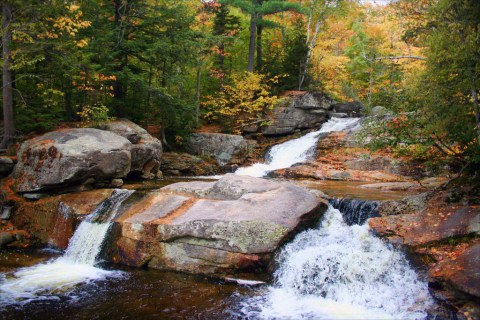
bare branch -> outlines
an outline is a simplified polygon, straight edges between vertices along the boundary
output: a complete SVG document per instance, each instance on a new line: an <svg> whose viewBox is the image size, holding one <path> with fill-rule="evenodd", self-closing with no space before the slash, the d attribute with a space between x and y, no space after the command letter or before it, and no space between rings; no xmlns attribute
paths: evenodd
<svg viewBox="0 0 480 320"><path fill-rule="evenodd" d="M370 60L389 60L406 59L425 60L427 60L426 58L418 56L388 56L384 57L377 57Z"/></svg>

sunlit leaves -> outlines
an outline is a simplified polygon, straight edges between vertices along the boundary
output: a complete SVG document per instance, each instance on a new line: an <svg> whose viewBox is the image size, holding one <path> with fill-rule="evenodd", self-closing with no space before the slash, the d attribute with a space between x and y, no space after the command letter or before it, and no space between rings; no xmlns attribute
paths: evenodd
<svg viewBox="0 0 480 320"><path fill-rule="evenodd" d="M243 126L254 123L261 126L262 121L266 122L266 115L281 99L271 94L271 83L278 83L279 77L277 76L269 79L265 76L260 74L246 72L232 77L232 84L225 85L223 90L217 95L208 97L202 105L206 111L205 118L212 120L222 118L228 119L234 132L240 130Z"/></svg>

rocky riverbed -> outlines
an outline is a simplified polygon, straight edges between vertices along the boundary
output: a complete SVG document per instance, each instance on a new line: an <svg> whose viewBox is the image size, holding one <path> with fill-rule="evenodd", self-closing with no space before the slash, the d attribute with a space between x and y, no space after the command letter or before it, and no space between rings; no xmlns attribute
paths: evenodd
<svg viewBox="0 0 480 320"><path fill-rule="evenodd" d="M414 263L425 272L431 291L437 300L454 310L455 316L461 319L479 319L480 275L480 218L478 186L460 183L442 191L442 187L449 178L445 173L434 174L419 162L385 151L372 153L357 142L354 130L323 134L309 160L269 173L270 179L264 179L228 174L215 181L196 181L162 184L153 183L153 190L139 192L126 202L115 219L104 255L105 260L126 265L202 274L263 273L273 271L275 253L300 231L317 224L327 207L326 200L335 195L379 200L378 209L380 216L369 220L370 227L377 235L401 250L408 251ZM150 179L162 177L162 172L173 176L214 174L221 173L258 158L268 140L251 141L239 136L219 135L198 135L191 142L195 155L171 153L164 154L159 141L134 124L126 121L119 121L98 129L70 129L53 132L26 142L15 157L2 159L7 175L17 161L13 176L1 179L3 195L0 245L13 248L31 245L48 245L64 250L76 228L89 212L112 194L112 187L133 188L123 183L133 178ZM337 111L328 100L318 97L303 97L296 105L279 110L270 131L283 130L289 126L279 127L285 113L317 114L320 122ZM342 116L358 114L355 106L337 106L346 112ZM235 146L229 149L221 146L235 140ZM292 124L289 128L294 132L301 127ZM291 117L290 121L300 121L303 116ZM322 181L336 181L339 185L333 186ZM142 187L142 182L137 182L137 189L152 189ZM306 106L313 101L319 104L311 108Z"/></svg>

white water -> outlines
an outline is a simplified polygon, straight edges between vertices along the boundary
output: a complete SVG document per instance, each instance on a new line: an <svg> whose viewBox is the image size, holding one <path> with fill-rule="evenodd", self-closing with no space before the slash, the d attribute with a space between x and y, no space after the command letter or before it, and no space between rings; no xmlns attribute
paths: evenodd
<svg viewBox="0 0 480 320"><path fill-rule="evenodd" d="M243 168L240 168L234 173L242 175L246 175L256 177L264 177L268 172L279 169L291 167L294 164L305 161L313 154L313 150L319 138L319 134L337 131L342 131L352 127L359 122L359 118L331 118L328 122L324 123L320 129L305 135L297 139L290 140L284 143L272 147L266 156L267 162L265 163L256 163L251 166Z"/></svg>
<svg viewBox="0 0 480 320"><path fill-rule="evenodd" d="M305 231L297 236L292 243L288 244L279 255L279 268L275 275L276 283L262 296L249 299L245 302L244 313L250 318L273 319L424 319L426 315L425 311L432 303L426 283L419 280L414 270L410 267L403 254L370 234L368 225L346 226L340 212L330 207L321 226L317 229Z"/></svg>
<svg viewBox="0 0 480 320"><path fill-rule="evenodd" d="M86 283L111 277L117 277L122 276L122 272L105 270L95 267L96 259L101 250L103 242L107 235L109 228L123 201L131 195L134 191L116 189L110 198L100 204L78 227L69 243L67 250L63 256L44 263L25 268L21 268L12 274L3 275L3 279L0 283L0 304L24 303L39 299L56 299L55 294L63 293L81 283ZM101 217L105 219L99 223L93 222Z"/></svg>

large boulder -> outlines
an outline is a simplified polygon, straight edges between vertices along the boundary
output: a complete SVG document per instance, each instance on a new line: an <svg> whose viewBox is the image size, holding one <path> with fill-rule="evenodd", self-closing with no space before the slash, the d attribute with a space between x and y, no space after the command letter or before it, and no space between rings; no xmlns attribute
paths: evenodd
<svg viewBox="0 0 480 320"><path fill-rule="evenodd" d="M363 108L362 104L358 101L354 101L352 102L346 102L333 104L330 108L331 111L335 113L344 114L348 115L350 117L359 117L361 116L363 112Z"/></svg>
<svg viewBox="0 0 480 320"><path fill-rule="evenodd" d="M150 135L147 131L136 124L128 120L123 119L107 122L101 125L101 129L113 132L127 139L132 143L131 152L131 172L140 174L141 177L145 179L151 179L157 177L159 174L160 166L162 159L162 145L160 141Z"/></svg>
<svg viewBox="0 0 480 320"><path fill-rule="evenodd" d="M382 106L374 106L370 111L370 115L375 117L382 118L393 116L393 112L386 108Z"/></svg>
<svg viewBox="0 0 480 320"><path fill-rule="evenodd" d="M282 135L291 134L298 130L319 128L329 118L329 111L334 103L334 101L322 92L303 92L300 94L295 94L288 96L284 102L276 106L273 113L271 124L262 128L262 133L265 135Z"/></svg>
<svg viewBox="0 0 480 320"><path fill-rule="evenodd" d="M186 145L188 152L192 154L197 155L213 157L220 166L240 164L245 160L248 154L248 145L246 141L242 136L217 133L197 133L192 134Z"/></svg>
<svg viewBox="0 0 480 320"><path fill-rule="evenodd" d="M215 161L208 161L208 159L205 160L190 154L183 153L165 152L162 157L161 170L165 176L193 176L214 175L220 173L221 169Z"/></svg>
<svg viewBox="0 0 480 320"><path fill-rule="evenodd" d="M131 154L130 150L132 145L127 139L111 132L90 128L82 129L67 129L54 131L27 141L23 143L17 154L18 162L14 170L14 175L16 186L16 191L22 193L63 188L73 185L80 185L87 182L92 183L100 183L126 177L130 170Z"/></svg>
<svg viewBox="0 0 480 320"><path fill-rule="evenodd" d="M274 182L262 179L231 174L227 174L216 182L185 182L173 184L151 193L135 204L120 217L116 219L116 226L121 234L117 242L118 254L112 260L130 265L182 271L194 273L209 273L256 270L265 270L269 265L277 248L300 230L317 222L327 207L325 203L307 190L289 183Z"/></svg>

